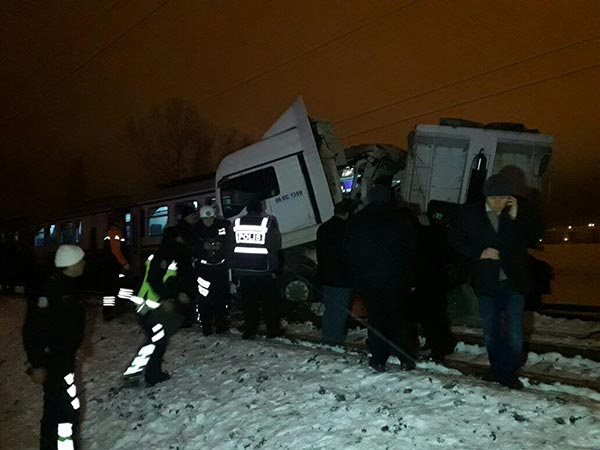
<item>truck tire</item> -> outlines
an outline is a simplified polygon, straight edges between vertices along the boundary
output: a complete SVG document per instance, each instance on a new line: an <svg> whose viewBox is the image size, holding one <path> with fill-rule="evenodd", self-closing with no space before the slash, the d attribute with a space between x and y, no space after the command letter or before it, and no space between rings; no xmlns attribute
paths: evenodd
<svg viewBox="0 0 600 450"><path fill-rule="evenodd" d="M287 266L282 278L283 281L280 286L281 290L281 295L284 300L292 303L311 304L317 297L315 282L316 278L316 271L313 267L303 264L296 264Z"/></svg>

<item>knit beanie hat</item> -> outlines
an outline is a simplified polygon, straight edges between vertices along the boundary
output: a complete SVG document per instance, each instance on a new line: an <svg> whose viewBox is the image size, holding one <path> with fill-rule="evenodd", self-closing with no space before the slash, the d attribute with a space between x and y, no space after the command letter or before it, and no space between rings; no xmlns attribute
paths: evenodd
<svg viewBox="0 0 600 450"><path fill-rule="evenodd" d="M63 268L71 266L76 264L84 258L84 252L79 246L73 245L61 245L58 249L55 256L55 266L58 268Z"/></svg>
<svg viewBox="0 0 600 450"><path fill-rule="evenodd" d="M488 197L493 196L506 196L513 195L513 187L511 182L508 178L501 174L493 175L487 179L484 185L483 192L484 196Z"/></svg>

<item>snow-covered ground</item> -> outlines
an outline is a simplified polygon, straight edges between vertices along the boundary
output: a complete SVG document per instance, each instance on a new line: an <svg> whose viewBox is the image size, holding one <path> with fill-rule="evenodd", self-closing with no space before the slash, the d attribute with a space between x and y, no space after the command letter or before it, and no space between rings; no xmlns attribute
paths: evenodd
<svg viewBox="0 0 600 450"><path fill-rule="evenodd" d="M488 447L506 449L600 449L600 402L586 390L571 389L570 394L538 387L513 391L466 376L432 363L421 363L414 372L401 372L394 366L384 375L370 371L362 354L330 350L316 346L292 346L284 339L273 341L243 341L235 334L229 337L205 337L196 329L183 330L174 337L167 353L165 367L174 375L170 381L152 388L121 389L120 376L143 337L132 318L125 317L107 324L96 319L97 311L91 308L87 340L82 350L83 419L81 429L82 448L87 449L380 449L480 449ZM0 298L0 449L33 449L37 446L39 418L41 414L41 389L30 382L26 375L20 333L25 302L17 298ZM363 331L352 333L350 339L361 340ZM478 347L464 346L474 352L482 352ZM297 330L310 331L307 324Z"/></svg>

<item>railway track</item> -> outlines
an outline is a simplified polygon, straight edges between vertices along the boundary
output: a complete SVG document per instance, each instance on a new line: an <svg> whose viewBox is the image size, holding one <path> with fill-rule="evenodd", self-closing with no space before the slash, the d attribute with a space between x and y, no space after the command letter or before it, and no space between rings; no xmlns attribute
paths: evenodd
<svg viewBox="0 0 600 450"><path fill-rule="evenodd" d="M561 383L560 384L591 389L600 393L600 372L592 370L587 371L583 370L576 373L569 373L559 370L553 362L544 362L525 365L520 371L518 375L529 379L532 384L546 383L551 384ZM486 353L476 355L456 352L447 357L441 364L446 367L457 370L463 374L480 378L490 373ZM291 333L287 333L285 337L290 339L292 345L308 346L319 343L319 337L314 335ZM344 344L343 348L367 355L368 351L365 344L352 342ZM553 352L558 351L553 348Z"/></svg>
<svg viewBox="0 0 600 450"><path fill-rule="evenodd" d="M597 331L592 331L583 335L579 335L563 330L535 330L535 332L525 332L525 351L539 353L548 353L555 352L567 357L571 357L580 356L584 358L596 361L600 361L600 323ZM458 342L462 341L468 344L484 345L482 332L481 328L463 327L456 326L452 328L452 334Z"/></svg>

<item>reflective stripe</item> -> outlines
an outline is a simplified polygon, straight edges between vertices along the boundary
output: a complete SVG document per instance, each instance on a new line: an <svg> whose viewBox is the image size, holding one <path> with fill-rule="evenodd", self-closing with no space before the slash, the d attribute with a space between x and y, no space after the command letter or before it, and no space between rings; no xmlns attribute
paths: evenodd
<svg viewBox="0 0 600 450"><path fill-rule="evenodd" d="M129 300L130 300L136 304L138 305L142 305L144 303L144 299L140 297L136 296L131 296Z"/></svg>
<svg viewBox="0 0 600 450"><path fill-rule="evenodd" d="M125 239L123 238L119 239L122 241L120 242L125 242Z"/></svg>
<svg viewBox="0 0 600 450"><path fill-rule="evenodd" d="M119 235L115 235L114 238L116 240L120 240L120 239Z"/></svg>
<svg viewBox="0 0 600 450"><path fill-rule="evenodd" d="M203 287L208 289L209 288L211 284L210 281L206 280L199 276L197 279L198 284Z"/></svg>
<svg viewBox="0 0 600 450"><path fill-rule="evenodd" d="M154 257L154 254L151 254L147 259L147 261L152 261Z"/></svg>
<svg viewBox="0 0 600 450"><path fill-rule="evenodd" d="M236 218L233 230L235 234L235 239L236 243L243 243L264 244L268 228L267 224L269 219L266 217L261 220L261 225L242 225L240 218Z"/></svg>
<svg viewBox="0 0 600 450"><path fill-rule="evenodd" d="M110 240L110 236L106 236L105 235L104 240Z"/></svg>
<svg viewBox="0 0 600 450"><path fill-rule="evenodd" d="M168 270L173 271L177 271L177 263L174 261L172 261L169 265L167 269Z"/></svg>
<svg viewBox="0 0 600 450"><path fill-rule="evenodd" d="M76 398L71 401L72 408L75 410L78 410L80 407L80 403L78 398Z"/></svg>
<svg viewBox="0 0 600 450"><path fill-rule="evenodd" d="M142 347L138 352L138 353L124 373L123 375L127 376L139 373L143 371L156 347L154 344L149 344Z"/></svg>
<svg viewBox="0 0 600 450"><path fill-rule="evenodd" d="M218 231L218 235L225 235L226 233L226 229L224 228L219 228Z"/></svg>
<svg viewBox="0 0 600 450"><path fill-rule="evenodd" d="M123 278L126 276L123 274L119 274L119 278Z"/></svg>
<svg viewBox="0 0 600 450"><path fill-rule="evenodd" d="M152 342L156 342L163 338L165 335L164 331L162 330L156 334L151 338Z"/></svg>
<svg viewBox="0 0 600 450"><path fill-rule="evenodd" d="M156 333L158 331L163 328L161 324L157 324L152 327L152 331Z"/></svg>
<svg viewBox="0 0 600 450"><path fill-rule="evenodd" d="M225 258L224 257L221 261L213 263L209 263L207 260L201 259L200 262L201 264L206 265L210 265L212 266L219 265L225 262Z"/></svg>
<svg viewBox="0 0 600 450"><path fill-rule="evenodd" d="M235 247L234 252L234 253L255 254L268 254L268 250L265 248L244 247Z"/></svg>
<svg viewBox="0 0 600 450"><path fill-rule="evenodd" d="M114 296L106 296L104 297L103 298L103 306L115 306L116 302L116 300Z"/></svg>
<svg viewBox="0 0 600 450"><path fill-rule="evenodd" d="M58 423L58 429L57 450L74 450L74 446L72 438L73 434L73 427L72 423Z"/></svg>
<svg viewBox="0 0 600 450"><path fill-rule="evenodd" d="M198 290L201 295L205 297L207 297L209 293L209 290L201 286L198 286Z"/></svg>
<svg viewBox="0 0 600 450"><path fill-rule="evenodd" d="M155 309L159 307L160 305L160 303L149 299L147 299L145 303L150 309Z"/></svg>
<svg viewBox="0 0 600 450"><path fill-rule="evenodd" d="M71 398L72 398L76 397L77 389L76 391L76 387L73 383L67 390L67 392Z"/></svg>
<svg viewBox="0 0 600 450"><path fill-rule="evenodd" d="M73 384L74 382L74 375L72 372L64 377L65 382L69 385Z"/></svg>
<svg viewBox="0 0 600 450"><path fill-rule="evenodd" d="M131 299L131 298L133 295L133 289L123 288L121 288L117 296L120 298L127 299Z"/></svg>

